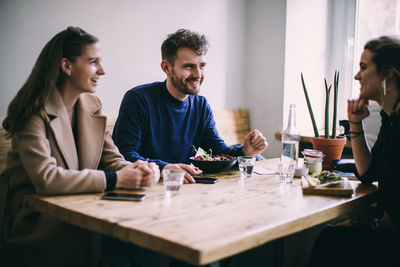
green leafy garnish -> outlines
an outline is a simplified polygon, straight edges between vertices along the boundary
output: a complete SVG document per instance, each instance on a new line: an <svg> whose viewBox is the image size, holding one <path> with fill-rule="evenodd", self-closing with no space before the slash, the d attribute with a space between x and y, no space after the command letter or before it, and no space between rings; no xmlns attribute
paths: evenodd
<svg viewBox="0 0 400 267"><path fill-rule="evenodd" d="M322 173L317 174L315 173L311 175L311 177L316 178L320 181L321 184L341 180L341 176L340 175L333 172L325 171L320 172Z"/></svg>
<svg viewBox="0 0 400 267"><path fill-rule="evenodd" d="M209 154L205 153L207 152L205 151L199 147L199 148L198 150L193 144L192 146L193 150L196 154L197 156L202 158L204 160L211 159L212 157L212 150L210 147L209 151ZM200 149L203 150L199 152L199 150ZM197 155L198 154L200 155Z"/></svg>

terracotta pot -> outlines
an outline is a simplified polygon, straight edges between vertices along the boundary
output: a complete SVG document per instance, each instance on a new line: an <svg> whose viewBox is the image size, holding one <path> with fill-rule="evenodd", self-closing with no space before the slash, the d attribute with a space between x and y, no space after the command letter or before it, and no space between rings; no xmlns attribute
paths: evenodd
<svg viewBox="0 0 400 267"><path fill-rule="evenodd" d="M321 151L325 156L323 162L323 169L326 170L332 170L331 162L334 160L340 159L345 145L347 140L345 137L339 137L335 139L326 139L323 137L317 137L319 138L312 137L311 140L313 145L313 149Z"/></svg>

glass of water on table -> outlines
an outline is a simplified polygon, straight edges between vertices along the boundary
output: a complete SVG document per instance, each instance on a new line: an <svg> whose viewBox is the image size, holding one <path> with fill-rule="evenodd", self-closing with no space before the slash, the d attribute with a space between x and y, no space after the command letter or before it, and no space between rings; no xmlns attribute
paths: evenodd
<svg viewBox="0 0 400 267"><path fill-rule="evenodd" d="M280 181L280 183L286 184L285 183L289 184L293 182L293 179L295 171L296 166L296 162L295 160L287 159L281 159L280 163L279 161L278 164L278 169Z"/></svg>
<svg viewBox="0 0 400 267"><path fill-rule="evenodd" d="M240 173L241 178L251 178L255 162L255 157L253 156L239 156L238 158L238 162Z"/></svg>
<svg viewBox="0 0 400 267"><path fill-rule="evenodd" d="M185 172L184 170L174 169L165 169L162 171L163 177L163 182L165 186L166 192L167 194L172 195L178 195L181 187L183 183Z"/></svg>

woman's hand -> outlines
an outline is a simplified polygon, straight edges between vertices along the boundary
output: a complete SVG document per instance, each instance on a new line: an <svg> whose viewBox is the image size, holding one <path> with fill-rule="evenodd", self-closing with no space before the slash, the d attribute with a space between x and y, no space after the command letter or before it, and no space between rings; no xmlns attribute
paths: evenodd
<svg viewBox="0 0 400 267"><path fill-rule="evenodd" d="M155 176L154 179L154 183L158 183L158 182L160 178L160 170L158 165L153 162L152 162L149 164L152 169L153 169L154 175Z"/></svg>
<svg viewBox="0 0 400 267"><path fill-rule="evenodd" d="M348 106L347 111L348 115L348 119L350 123L350 133L352 148L353 155L356 165L357 171L359 175L363 175L369 168L372 160L372 156L363 133L363 126L361 121L368 116L369 116L368 103L366 99L360 98L362 99L348 100Z"/></svg>
<svg viewBox="0 0 400 267"><path fill-rule="evenodd" d="M349 99L348 102L347 112L349 121L354 123L358 123L360 122L369 115L368 105L368 101L365 99L362 98L358 99Z"/></svg>
<svg viewBox="0 0 400 267"><path fill-rule="evenodd" d="M159 169L156 164L138 160L130 165L126 166L117 172L117 179L116 188L121 188L134 189L143 187L150 186L155 182L158 182L160 175Z"/></svg>

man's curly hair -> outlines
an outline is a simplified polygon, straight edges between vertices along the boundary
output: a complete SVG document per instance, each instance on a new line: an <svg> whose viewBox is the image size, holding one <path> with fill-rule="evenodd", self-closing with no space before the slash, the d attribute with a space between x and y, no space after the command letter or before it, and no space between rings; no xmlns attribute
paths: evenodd
<svg viewBox="0 0 400 267"><path fill-rule="evenodd" d="M205 35L204 35L184 29L180 29L174 33L168 35L166 40L162 43L161 50L163 60L167 60L173 66L176 58L178 49L183 47L188 48L194 51L198 55L205 55L208 50L209 44L208 40Z"/></svg>

